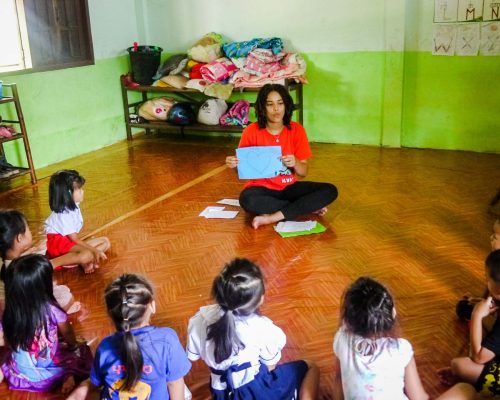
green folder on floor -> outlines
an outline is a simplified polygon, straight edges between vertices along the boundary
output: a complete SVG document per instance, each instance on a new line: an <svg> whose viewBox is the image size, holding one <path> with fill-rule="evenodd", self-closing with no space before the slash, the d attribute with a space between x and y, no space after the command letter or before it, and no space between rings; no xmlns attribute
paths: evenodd
<svg viewBox="0 0 500 400"><path fill-rule="evenodd" d="M278 234L284 238L299 236L312 234L325 232L327 228L318 222L317 222L315 227L313 229L309 230L293 232L277 232Z"/></svg>

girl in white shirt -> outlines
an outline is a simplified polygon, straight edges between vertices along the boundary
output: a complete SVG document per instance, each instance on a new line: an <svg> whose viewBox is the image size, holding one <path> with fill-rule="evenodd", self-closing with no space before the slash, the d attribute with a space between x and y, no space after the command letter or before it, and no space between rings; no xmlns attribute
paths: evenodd
<svg viewBox="0 0 500 400"><path fill-rule="evenodd" d="M342 325L334 337L334 351L340 362L344 399L369 400L427 400L428 396L423 387L417 370L411 345L406 339L398 338L396 334L396 313L392 296L384 286L371 278L361 277L350 286L344 295L341 313Z"/></svg>
<svg viewBox="0 0 500 400"><path fill-rule="evenodd" d="M75 256L68 263L82 265L85 273L92 273L99 265L100 261L107 259L105 252L111 247L108 237L100 237L84 240L79 239L78 235L83 225L83 219L79 205L84 200L84 192L83 187L85 180L76 170L60 170L51 176L49 187L49 202L52 212L45 222L45 231L47 235L47 256L52 259L66 254ZM90 257L81 257L89 253ZM87 261L82 263L82 258Z"/></svg>
<svg viewBox="0 0 500 400"><path fill-rule="evenodd" d="M268 318L261 316L258 309L264 299L264 285L262 273L259 267L245 259L233 259L213 281L212 294L218 304L203 307L189 322L187 351L189 359L193 361L202 358L211 370L211 391L214 399L228 399L291 400L300 396L300 400L315 399L317 394L319 378L319 370L313 363L298 361L283 364L276 366L281 357L281 352L286 342L286 337L283 331Z"/></svg>

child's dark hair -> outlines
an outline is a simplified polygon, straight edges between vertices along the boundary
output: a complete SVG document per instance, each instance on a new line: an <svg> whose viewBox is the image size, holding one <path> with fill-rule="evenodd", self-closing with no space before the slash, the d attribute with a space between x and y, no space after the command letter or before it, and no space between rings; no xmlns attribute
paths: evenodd
<svg viewBox="0 0 500 400"><path fill-rule="evenodd" d="M7 252L14 246L14 242L17 236L26 233L27 221L24 215L20 212L16 210L0 210L0 256L3 260L5 262L7 256ZM5 275L5 265L3 262L0 272L0 279L4 281Z"/></svg>
<svg viewBox="0 0 500 400"><path fill-rule="evenodd" d="M257 121L260 129L265 129L267 122L266 109L266 105L267 99L269 94L274 91L278 93L281 97L283 101L285 107L285 111L283 119L283 124L290 129L292 124L290 124L294 108L293 99L287 90L283 85L279 84L265 84L260 90L257 97L255 104L255 112L257 117Z"/></svg>
<svg viewBox="0 0 500 400"><path fill-rule="evenodd" d="M261 302L261 299L265 291L262 273L259 267L247 259L242 259L236 258L225 266L219 275L215 278L212 288L212 294L215 299L223 311L223 316L217 321L208 327L207 339L214 341L215 348L214 352L215 362L220 363L230 357L234 350L236 352L244 347L238 337L236 332L235 321L235 316L249 316L257 310Z"/></svg>
<svg viewBox="0 0 500 400"><path fill-rule="evenodd" d="M20 212L16 210L0 210L0 255L5 261L7 252L12 248L15 240L18 235L26 233L27 221L24 215Z"/></svg>
<svg viewBox="0 0 500 400"><path fill-rule="evenodd" d="M115 325L117 331L124 333L120 345L120 358L125 366L125 373L123 390L132 390L141 376L143 365L143 358L141 348L130 330L135 327L139 326L144 320L144 316L148 306L153 300L153 289L150 283L144 278L134 274L124 274L110 284L105 290L105 299L108 312Z"/></svg>
<svg viewBox="0 0 500 400"><path fill-rule="evenodd" d="M61 213L66 209L71 210L75 210L77 207L73 199L73 193L75 189L80 188L84 185L85 179L75 170L61 170L54 173L51 177L49 187L49 203L51 210L57 213Z"/></svg>
<svg viewBox="0 0 500 400"><path fill-rule="evenodd" d="M348 288L344 294L341 315L342 320L349 331L365 338L371 338L390 337L394 336L393 331L395 324L395 318L393 313L394 305L393 299L390 293L383 285L369 277L360 277Z"/></svg>
<svg viewBox="0 0 500 400"><path fill-rule="evenodd" d="M486 270L488 275L496 284L500 284L500 248L491 252L487 257L485 261Z"/></svg>
<svg viewBox="0 0 500 400"><path fill-rule="evenodd" d="M50 314L50 305L60 308L53 295L53 268L46 256L35 254L29 254L15 259L5 270L5 307L2 322L5 337L9 346L14 350L20 349L28 351L36 335L43 329L47 332L47 319Z"/></svg>

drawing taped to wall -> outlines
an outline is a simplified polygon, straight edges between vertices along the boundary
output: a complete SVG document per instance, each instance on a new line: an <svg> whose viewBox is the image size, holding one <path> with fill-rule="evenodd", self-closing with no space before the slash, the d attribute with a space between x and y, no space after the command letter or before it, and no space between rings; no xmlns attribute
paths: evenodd
<svg viewBox="0 0 500 400"><path fill-rule="evenodd" d="M477 21L482 19L483 9L483 0L459 0L458 5L458 21L462 22L473 21Z"/></svg>
<svg viewBox="0 0 500 400"><path fill-rule="evenodd" d="M500 55L500 22L489 22L481 24L481 37L480 54L487 56L496 56Z"/></svg>
<svg viewBox="0 0 500 400"><path fill-rule="evenodd" d="M458 0L435 0L434 22L440 23L447 22L456 22L457 20L458 4Z"/></svg>
<svg viewBox="0 0 500 400"><path fill-rule="evenodd" d="M483 21L489 21L500 20L500 0L484 0Z"/></svg>
<svg viewBox="0 0 500 400"><path fill-rule="evenodd" d="M456 31L456 25L452 24L435 24L433 31L433 46L432 55L440 55L453 56L455 51Z"/></svg>
<svg viewBox="0 0 500 400"><path fill-rule="evenodd" d="M474 24L459 24L457 28L456 43L456 47L455 54L459 56L476 56L478 53L480 45L480 26L479 22Z"/></svg>

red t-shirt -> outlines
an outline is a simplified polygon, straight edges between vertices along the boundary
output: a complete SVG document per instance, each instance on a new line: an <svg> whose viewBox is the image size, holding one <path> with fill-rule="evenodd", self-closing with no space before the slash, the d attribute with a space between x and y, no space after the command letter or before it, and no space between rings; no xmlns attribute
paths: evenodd
<svg viewBox="0 0 500 400"><path fill-rule="evenodd" d="M244 129L239 144L239 148L257 146L281 146L282 151L282 155L294 155L298 160L302 161L306 160L312 156L312 154L304 127L297 122L291 121L291 130L285 126L279 135L272 135L266 128L260 129L257 122L252 123ZM296 181L295 173L293 169L291 170L283 165L283 168L278 176L271 178L257 179L249 180L244 187L255 186L261 186L275 190L281 190Z"/></svg>

